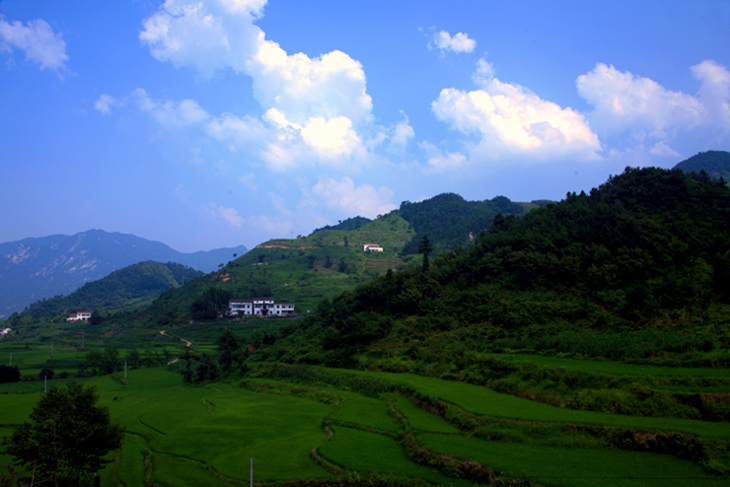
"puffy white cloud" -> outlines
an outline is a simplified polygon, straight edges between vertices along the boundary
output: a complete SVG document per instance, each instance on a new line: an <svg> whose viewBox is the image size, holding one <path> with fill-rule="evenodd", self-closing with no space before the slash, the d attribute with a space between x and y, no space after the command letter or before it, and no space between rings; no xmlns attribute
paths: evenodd
<svg viewBox="0 0 730 487"><path fill-rule="evenodd" d="M391 202L394 195L392 190L384 186L379 189L367 184L356 187L352 179L346 176L338 180L328 177L322 177L312 189L312 194L324 199L326 206L347 215L359 215L372 218L380 214L385 214L397 207Z"/></svg>
<svg viewBox="0 0 730 487"><path fill-rule="evenodd" d="M229 113L225 113L217 117L212 118L205 127L205 132L212 137L219 141L227 143L229 148L234 151L259 145L262 141L269 137L268 132L259 119L249 116L239 117Z"/></svg>
<svg viewBox="0 0 730 487"><path fill-rule="evenodd" d="M97 100L94 104L94 109L105 115L111 114L111 106L119 106L120 102L115 98L107 94L102 94Z"/></svg>
<svg viewBox="0 0 730 487"><path fill-rule="evenodd" d="M495 76L495 72L493 64L489 62L484 58L480 58L476 64L476 69L473 75L473 80L478 86L487 88Z"/></svg>
<svg viewBox="0 0 730 487"><path fill-rule="evenodd" d="M493 158L512 155L528 155L534 159L547 159L570 156L582 159L596 159L601 148L598 137L593 133L584 116L568 108L562 108L555 103L544 100L520 85L505 83L494 77L489 79L484 76L482 89L469 92L452 88L442 90L438 99L432 103L432 109L438 119L448 123L455 129L478 137L478 142L471 150L470 159ZM435 161L434 166L445 167L444 162ZM458 162L460 158L452 158L452 165ZM483 74L487 67L478 68Z"/></svg>
<svg viewBox="0 0 730 487"><path fill-rule="evenodd" d="M139 108L150 115L156 121L160 124L166 127L175 128L197 125L209 119L210 115L197 104L194 100L186 99L179 102L169 100L161 101L150 98L144 89L138 88L133 92L131 96L136 102Z"/></svg>
<svg viewBox="0 0 730 487"><path fill-rule="evenodd" d="M263 120L268 123L268 128L251 117L241 118L226 114L213 120L207 128L208 134L220 140L228 140L232 149L250 140L258 140L265 161L274 169L281 170L320 161L330 163L360 157L366 153L360 129L372 126L372 101L366 90L366 78L361 64L346 54L338 50L313 58L301 53L290 55L275 42L266 39L264 32L253 23L263 14L264 0L249 1L235 0L167 0L156 13L144 21L140 37L156 59L195 69L205 77L223 68L252 77L254 95L265 112Z"/></svg>
<svg viewBox="0 0 730 487"><path fill-rule="evenodd" d="M19 20L10 23L5 20L4 15L0 13L0 50L10 51L14 48L19 49L25 52L26 59L39 65L42 70L48 68L58 71L65 68L65 63L69 59L66 53L66 45L61 33L54 33L50 25L42 19L31 20L24 26Z"/></svg>
<svg viewBox="0 0 730 487"><path fill-rule="evenodd" d="M266 0L247 1L211 0L205 2L197 0L166 0L156 13L143 21L144 30L140 32L139 39L149 46L151 54L160 61L168 61L178 67L193 67L206 77L212 76L217 70L229 67L240 72L245 70L246 61L256 51L257 37L261 30L251 23L262 14Z"/></svg>
<svg viewBox="0 0 730 487"><path fill-rule="evenodd" d="M730 131L730 71L725 67L712 60L707 60L691 67L692 74L701 82L700 89L698 95L713 123L718 124L726 131Z"/></svg>
<svg viewBox="0 0 730 487"><path fill-rule="evenodd" d="M362 145L362 140L352 128L352 122L346 117L342 116L326 120L322 117L316 117L310 118L308 123L302 128L301 133L304 142L322 156L330 159L342 156L349 156Z"/></svg>
<svg viewBox="0 0 730 487"><path fill-rule="evenodd" d="M460 168L467 163L467 158L464 154L457 152L443 152L435 145L424 140L423 142L419 143L419 147L426 153L427 163L434 172L445 172Z"/></svg>
<svg viewBox="0 0 730 487"><path fill-rule="evenodd" d="M399 154L405 152L408 142L415 137L415 132L409 122L409 119L405 113L401 111L404 119L396 124L392 131L388 145L388 149L390 152Z"/></svg>
<svg viewBox="0 0 730 487"><path fill-rule="evenodd" d="M476 46L476 41L469 38L467 34L460 32L453 36L447 31L434 32L432 40L429 44L429 49L438 48L443 52L446 51L451 51L459 53L468 53L473 52Z"/></svg>
<svg viewBox="0 0 730 487"><path fill-rule="evenodd" d="M599 62L592 71L578 77L576 83L579 95L595 107L590 116L591 123L599 130L609 133L632 131L640 138L647 135L658 137L664 137L668 129L679 126L690 127L700 124L706 110L701 102L693 96L666 89L651 79L636 76L629 72L623 72Z"/></svg>
<svg viewBox="0 0 730 487"><path fill-rule="evenodd" d="M658 141L649 151L649 153L654 156L663 157L669 157L678 158L682 156L676 151L669 146L663 141Z"/></svg>
<svg viewBox="0 0 730 487"><path fill-rule="evenodd" d="M226 207L218 205L212 202L210 202L201 206L201 210L213 217L222 219L229 225L237 228L241 228L245 222L245 219L238 214L237 210L231 207Z"/></svg>
<svg viewBox="0 0 730 487"><path fill-rule="evenodd" d="M315 161L338 165L347 161L358 160L365 156L366 151L361 138L352 127L352 122L346 117L337 117L326 119L322 117L312 117L305 124L301 124L289 121L284 114L275 108L268 110L264 116L264 120L269 123L272 129L273 140L267 144L263 152L263 158L273 170L284 170L297 165L306 164Z"/></svg>
<svg viewBox="0 0 730 487"><path fill-rule="evenodd" d="M312 117L336 118L342 115L355 123L368 119L372 109L372 100L366 91L366 79L362 65L343 52L336 50L313 59L302 53L289 55L274 42L265 40L261 32L259 48L255 56L249 63L248 73L254 80L254 96L264 108L275 108L285 115L287 119L294 123L304 124Z"/></svg>

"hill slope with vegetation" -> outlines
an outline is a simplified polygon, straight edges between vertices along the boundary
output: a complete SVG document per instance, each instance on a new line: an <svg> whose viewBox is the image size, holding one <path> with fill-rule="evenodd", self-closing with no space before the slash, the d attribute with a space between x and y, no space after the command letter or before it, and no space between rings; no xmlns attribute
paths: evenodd
<svg viewBox="0 0 730 487"><path fill-rule="evenodd" d="M113 272L100 280L88 283L68 296L58 296L31 304L20 316L33 319L50 318L58 316L64 317L69 311L83 309L94 310L127 307L148 303L170 288L178 287L203 275L202 272L183 265L169 262L165 264L152 261L145 261Z"/></svg>
<svg viewBox="0 0 730 487"><path fill-rule="evenodd" d="M466 250L448 253L435 260L425 273L417 267L386 275L323 304L288 341L299 344L286 360L346 365L356 363L366 346L381 350L385 342L398 344L395 349L412 358L420 357L423 364L446 360L445 351L458 344L460 351L490 352L517 349L617 359L651 360L669 363L678 360L730 365L728 323L730 264L730 190L725 184L676 170L629 169L588 194L569 194L566 200L529 213L520 219L505 219Z"/></svg>
<svg viewBox="0 0 730 487"><path fill-rule="evenodd" d="M685 172L694 172L699 174L701 171L705 171L711 178L716 179L723 178L726 182L730 181L730 153L725 151L707 151L699 153L688 159L677 164L674 168L679 169Z"/></svg>
<svg viewBox="0 0 730 487"><path fill-rule="evenodd" d="M186 323L190 320L208 320L225 313L229 298L247 298L272 295L278 302L293 302L300 313L312 310L324 299L330 299L387 272L408 267L418 260L418 243L423 235L428 235L436 253L466 245L472 238L490 227L495 215L502 211L509 215L522 215L537 204L513 203L503 196L482 202L468 202L456 194L445 194L417 203L404 203L401 208L371 221L361 217L350 218L336 225L315 230L311 235L294 239L276 239L263 243L219 270L162 296L142 317L159 325ZM364 252L363 243L381 245L383 252Z"/></svg>
<svg viewBox="0 0 730 487"><path fill-rule="evenodd" d="M407 223L396 211L351 230L322 229L308 236L294 239L279 239L267 241L227 264L218 271L199 278L178 289L173 289L161 296L139 319L164 326L186 323L190 320L208 320L226 312L229 298L245 299L262 296L273 296L277 302L293 302L300 314L312 309L323 299L332 298L392 269L402 268L407 265L402 256L402 249L414 234ZM383 247L383 253L364 253L362 243L377 243Z"/></svg>
<svg viewBox="0 0 730 487"><path fill-rule="evenodd" d="M538 205L522 203L515 203L503 196L497 196L491 200L477 201L467 201L459 195L452 193L445 193L417 203L403 202L399 209L399 214L415 228L415 235L404 249L405 254L418 254L423 237L427 236L432 245L436 255L466 244L478 235L487 231L491 226L497 214L521 216Z"/></svg>

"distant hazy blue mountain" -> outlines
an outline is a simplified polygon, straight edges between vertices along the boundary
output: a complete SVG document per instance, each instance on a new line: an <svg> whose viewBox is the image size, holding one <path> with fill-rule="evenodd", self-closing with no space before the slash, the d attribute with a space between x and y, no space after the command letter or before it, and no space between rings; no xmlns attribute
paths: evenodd
<svg viewBox="0 0 730 487"><path fill-rule="evenodd" d="M61 235L27 239L0 244L0 318L6 318L11 314L40 299L69 294L88 282L100 279L114 271L136 263L151 260L164 263L175 262L206 272L210 272L233 259L234 254L241 255L248 251L244 246L191 253L181 253L163 244L127 234L111 233L99 230L91 230L71 236Z"/></svg>

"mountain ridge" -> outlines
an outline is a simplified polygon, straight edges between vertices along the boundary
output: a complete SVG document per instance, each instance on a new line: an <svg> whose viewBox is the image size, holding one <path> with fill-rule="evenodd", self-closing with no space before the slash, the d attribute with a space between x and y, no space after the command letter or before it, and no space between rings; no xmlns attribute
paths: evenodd
<svg viewBox="0 0 730 487"><path fill-rule="evenodd" d="M190 253L181 253L162 243L149 240L129 234L92 230L71 235L55 235L44 237L34 237L0 244L0 318L5 317L40 299L69 294L86 283L100 279L115 270L144 261L173 262L189 266L204 272L209 272L248 250L243 246Z"/></svg>

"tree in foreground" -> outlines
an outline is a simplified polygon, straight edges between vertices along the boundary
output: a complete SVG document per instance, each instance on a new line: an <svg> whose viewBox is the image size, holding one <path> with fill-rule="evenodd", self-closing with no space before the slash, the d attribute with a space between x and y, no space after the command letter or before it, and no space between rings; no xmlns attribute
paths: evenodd
<svg viewBox="0 0 730 487"><path fill-rule="evenodd" d="M120 448L123 434L123 427L111 423L110 414L106 406L97 405L98 395L94 387L85 388L77 382L70 382L64 387L53 388L38 401L30 416L30 421L21 425L8 440L6 452L14 457L16 465L23 466L31 485L35 483L56 486L83 486L92 485L94 475L107 461L103 459L108 452Z"/></svg>

